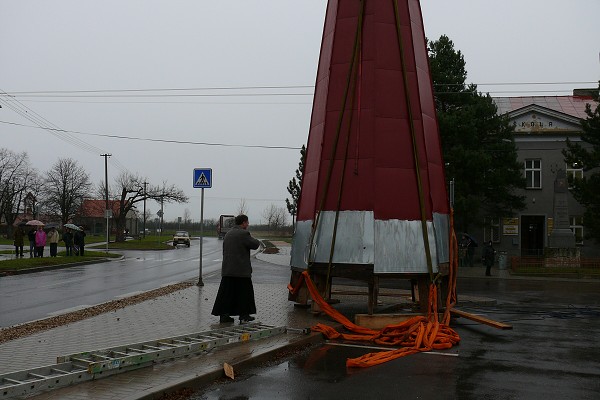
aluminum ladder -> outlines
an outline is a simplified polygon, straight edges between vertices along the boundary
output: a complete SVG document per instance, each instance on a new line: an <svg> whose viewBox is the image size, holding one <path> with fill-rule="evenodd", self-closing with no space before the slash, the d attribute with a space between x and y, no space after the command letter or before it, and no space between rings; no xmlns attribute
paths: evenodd
<svg viewBox="0 0 600 400"><path fill-rule="evenodd" d="M57 364L14 372L0 375L0 400L17 398L104 377L152 365L155 362L204 352L214 348L240 342L260 339L286 332L286 327L276 327L256 323L242 325L138 343L57 357Z"/></svg>

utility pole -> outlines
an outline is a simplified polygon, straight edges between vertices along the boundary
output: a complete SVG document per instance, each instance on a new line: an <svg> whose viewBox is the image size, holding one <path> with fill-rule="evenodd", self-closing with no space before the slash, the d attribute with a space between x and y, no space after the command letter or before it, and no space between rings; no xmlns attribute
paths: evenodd
<svg viewBox="0 0 600 400"><path fill-rule="evenodd" d="M105 203L106 209L105 207L106 229L106 253L108 253L109 233L109 217L112 216L109 208L108 187L107 158L113 155L109 154L102 154L101 156L105 158Z"/></svg>
<svg viewBox="0 0 600 400"><path fill-rule="evenodd" d="M163 209L164 199L164 195L161 195L161 207L160 224L160 232L162 236L163 230L163 226L164 218L163 220L164 213Z"/></svg>
<svg viewBox="0 0 600 400"><path fill-rule="evenodd" d="M147 186L148 182L145 181L143 182L144 186L144 194L143 213L143 237L145 240L146 234L146 204L147 190Z"/></svg>

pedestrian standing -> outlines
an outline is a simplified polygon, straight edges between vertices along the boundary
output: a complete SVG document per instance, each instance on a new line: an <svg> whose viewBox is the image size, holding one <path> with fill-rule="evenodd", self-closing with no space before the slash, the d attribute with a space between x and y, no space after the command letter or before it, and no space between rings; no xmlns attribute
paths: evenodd
<svg viewBox="0 0 600 400"><path fill-rule="evenodd" d="M15 253L16 257L23 257L24 238L25 234L22 227L21 226L17 226L16 228L15 226L14 237L14 241Z"/></svg>
<svg viewBox="0 0 600 400"><path fill-rule="evenodd" d="M36 255L35 252L35 241L36 231L35 227L31 227L27 234L30 246L29 250L30 258L34 257Z"/></svg>
<svg viewBox="0 0 600 400"><path fill-rule="evenodd" d="M36 248L35 255L37 257L43 257L44 250L45 244L46 246L47 237L46 233L43 229L43 225L39 225L37 230L35 234L35 250Z"/></svg>
<svg viewBox="0 0 600 400"><path fill-rule="evenodd" d="M63 240L65 244L66 256L72 256L73 254L73 234L71 230L72 229L66 228L65 232L63 233L62 240Z"/></svg>
<svg viewBox="0 0 600 400"><path fill-rule="evenodd" d="M79 230L75 232L74 238L74 242L76 246L78 255L84 256L85 237L86 235L83 226L79 226Z"/></svg>
<svg viewBox="0 0 600 400"><path fill-rule="evenodd" d="M57 246L58 248L59 235L55 227L52 227L49 232L47 238L50 248L50 256L52 257L56 257L57 255Z"/></svg>
<svg viewBox="0 0 600 400"><path fill-rule="evenodd" d="M222 277L216 299L212 311L212 315L219 316L222 323L235 321L231 316L239 315L240 324L252 321L256 319L250 315L256 313L256 309L253 286L251 278L252 270L250 259L250 250L259 249L260 243L257 239L253 238L248 230L249 222L247 215L242 214L235 217L235 225L225 234L223 245Z"/></svg>
<svg viewBox="0 0 600 400"><path fill-rule="evenodd" d="M491 239L486 245L484 249L484 261L486 268L486 276L491 276L491 267L492 267L494 263L496 250L493 247L493 245Z"/></svg>

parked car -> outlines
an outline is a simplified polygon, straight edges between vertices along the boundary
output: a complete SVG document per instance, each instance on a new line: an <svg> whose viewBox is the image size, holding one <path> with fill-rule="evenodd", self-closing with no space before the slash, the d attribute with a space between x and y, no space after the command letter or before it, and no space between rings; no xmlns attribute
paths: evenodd
<svg viewBox="0 0 600 400"><path fill-rule="evenodd" d="M187 246L188 247L190 247L190 240L189 233L186 231L176 231L173 237L173 246L176 246L175 247L179 244L183 244Z"/></svg>

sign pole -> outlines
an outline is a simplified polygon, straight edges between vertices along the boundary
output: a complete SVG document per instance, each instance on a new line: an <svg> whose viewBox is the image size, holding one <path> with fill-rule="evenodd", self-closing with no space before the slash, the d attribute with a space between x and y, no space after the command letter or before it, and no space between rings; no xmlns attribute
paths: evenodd
<svg viewBox="0 0 600 400"><path fill-rule="evenodd" d="M204 199L204 188L202 188L201 191L201 197L200 220L200 237L199 254L199 279L197 285L198 286L204 286L203 280L202 277L202 272L203 240L203 221Z"/></svg>
<svg viewBox="0 0 600 400"><path fill-rule="evenodd" d="M204 200L204 188L212 188L212 169L208 168L196 168L193 172L193 176L194 180L193 185L194 188L199 188L203 191L201 192L200 219L200 233L199 256L199 277L198 281L197 286L204 286L202 275L202 267L203 245L203 222Z"/></svg>

